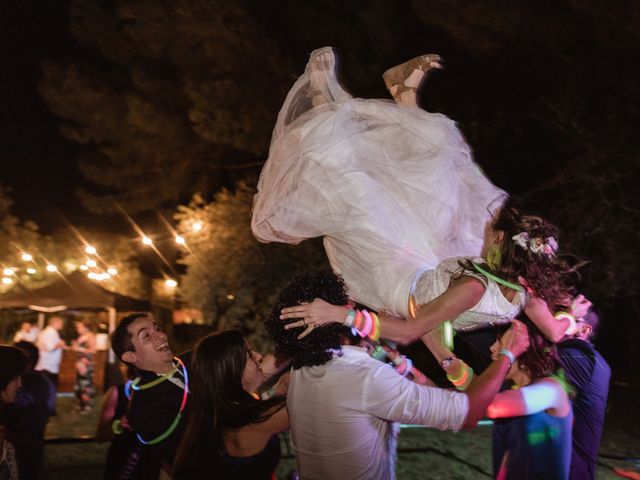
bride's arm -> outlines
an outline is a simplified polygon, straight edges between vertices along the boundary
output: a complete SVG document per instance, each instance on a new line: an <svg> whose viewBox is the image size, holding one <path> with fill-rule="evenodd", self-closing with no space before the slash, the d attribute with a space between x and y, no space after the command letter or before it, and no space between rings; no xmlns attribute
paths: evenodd
<svg viewBox="0 0 640 480"><path fill-rule="evenodd" d="M430 302L421 306L414 320L406 320L386 315L378 315L380 322L380 337L404 344L409 343L435 328L443 322L456 319L460 315L473 307L479 302L485 290L484 285L478 280L472 277L463 277L451 284L445 292ZM344 323L349 308L345 306L338 306L332 305L320 299L315 299L312 303L289 307L282 310L281 319L304 319L284 326L288 328L307 327L300 337L305 336L312 331L314 325L323 325L329 323Z"/></svg>

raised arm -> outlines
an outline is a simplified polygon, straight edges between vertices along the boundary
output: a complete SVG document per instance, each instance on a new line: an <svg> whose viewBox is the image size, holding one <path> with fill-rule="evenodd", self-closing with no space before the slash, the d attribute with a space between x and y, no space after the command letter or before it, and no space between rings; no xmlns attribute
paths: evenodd
<svg viewBox="0 0 640 480"><path fill-rule="evenodd" d="M504 355L500 355L490 365L465 391L469 398L469 411L464 426L466 428L471 428L475 426L479 420L484 417L488 407L495 397L501 387L505 377L511 366L510 359ZM514 320L511 328L502 336L502 343L503 347L517 357L527 350L529 343L529 339L525 325L518 321Z"/></svg>
<svg viewBox="0 0 640 480"><path fill-rule="evenodd" d="M404 344L409 343L435 328L445 321L454 319L477 304L484 293L485 287L479 280L471 277L463 277L456 281L441 295L430 302L420 307L415 319L411 320L406 320L386 315L378 315L380 322L380 337ZM289 307L282 310L281 319L303 319L285 326L286 329L304 327L306 329L301 333L300 338L305 336L318 326L330 323L344 323L349 310L348 306L338 306L332 305L320 299L315 299L312 303Z"/></svg>
<svg viewBox="0 0 640 480"><path fill-rule="evenodd" d="M529 318L548 339L555 343L559 342L564 336L570 325L570 321L564 318L556 319L544 300L536 296L530 296L524 309L524 312Z"/></svg>
<svg viewBox="0 0 640 480"><path fill-rule="evenodd" d="M559 416L565 416L568 412L568 400L566 394L558 382L550 378L545 378L516 390L507 390L496 395L495 399L492 401L487 410L487 416L491 418L502 418L529 415L547 410L551 410Z"/></svg>

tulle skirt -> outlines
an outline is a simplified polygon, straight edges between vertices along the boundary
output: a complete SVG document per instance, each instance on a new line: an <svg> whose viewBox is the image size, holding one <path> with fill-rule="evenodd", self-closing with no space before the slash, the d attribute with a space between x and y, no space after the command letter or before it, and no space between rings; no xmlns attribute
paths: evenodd
<svg viewBox="0 0 640 480"><path fill-rule="evenodd" d="M322 236L327 255L334 270L342 275L353 299L370 307L406 316L409 294L414 282L421 271L435 268L443 259L455 256L477 256L481 249L485 224L490 217L489 206L504 193L492 185L472 159L470 149L453 121L440 114L433 114L417 108L398 105L391 101L353 98L342 89L333 71L316 71L309 65L289 93L275 127L268 159L260 177L252 215L252 229L257 239L266 243L274 241L295 244L307 238Z"/></svg>

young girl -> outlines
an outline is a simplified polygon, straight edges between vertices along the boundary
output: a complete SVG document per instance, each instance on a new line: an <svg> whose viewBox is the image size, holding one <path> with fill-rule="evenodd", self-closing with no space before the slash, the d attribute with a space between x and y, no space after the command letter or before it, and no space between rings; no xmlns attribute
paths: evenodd
<svg viewBox="0 0 640 480"><path fill-rule="evenodd" d="M530 347L512 366L506 378L513 383L513 389L506 390L498 394L487 410L488 417L495 419L493 434L493 467L498 480L551 478L568 479L572 445L571 437L573 417L567 384L558 374L558 365L556 349L531 323L526 322L530 338ZM502 346L499 338L491 348L492 359L498 356Z"/></svg>
<svg viewBox="0 0 640 480"><path fill-rule="evenodd" d="M211 478L230 479L249 478L259 480L272 478L280 457L278 434L290 428L284 396L278 395L264 401L251 394L266 380L261 367L262 355L252 350L240 331L228 330L209 335L200 340L195 347L191 365L192 384L188 425L176 454L174 479L206 479ZM276 392L286 393L287 383L282 379L276 387Z"/></svg>

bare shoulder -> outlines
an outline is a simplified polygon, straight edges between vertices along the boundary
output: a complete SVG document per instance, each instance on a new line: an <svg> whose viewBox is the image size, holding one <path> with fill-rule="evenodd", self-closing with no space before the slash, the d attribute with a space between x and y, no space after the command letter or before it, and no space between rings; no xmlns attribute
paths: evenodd
<svg viewBox="0 0 640 480"><path fill-rule="evenodd" d="M463 292L474 298L480 299L484 293L486 289L485 284L479 279L473 276L466 275L462 275L452 280L450 284L449 289L454 289L462 293Z"/></svg>

